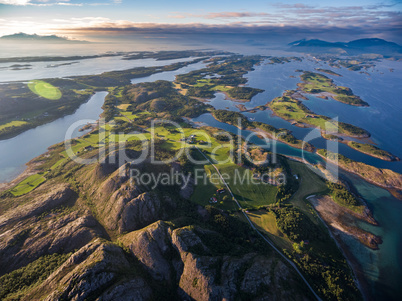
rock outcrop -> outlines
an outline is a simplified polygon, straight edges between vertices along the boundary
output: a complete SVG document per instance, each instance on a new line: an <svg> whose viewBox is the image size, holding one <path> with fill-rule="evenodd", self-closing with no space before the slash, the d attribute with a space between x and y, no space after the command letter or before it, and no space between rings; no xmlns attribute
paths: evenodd
<svg viewBox="0 0 402 301"><path fill-rule="evenodd" d="M0 228L1 232L0 239L0 274L6 273L23 266L46 254L69 252L75 249L80 248L102 233L96 220L89 211L80 212L76 211L69 212L68 207L60 207L76 199L75 194L68 185L58 185L49 192L36 198L30 202L21 205L0 216L1 223ZM58 214L51 213L54 208L63 208L65 213L61 212Z"/></svg>
<svg viewBox="0 0 402 301"><path fill-rule="evenodd" d="M28 218L33 216L42 214L42 213L58 206L62 205L73 197L74 193L71 189L69 185L65 184L61 184L51 188L52 190L46 194L38 197L28 203L21 205L6 212L0 216L0 227L7 225L9 225L14 222Z"/></svg>
<svg viewBox="0 0 402 301"><path fill-rule="evenodd" d="M161 219L167 218L169 212L175 208L175 204L169 197L159 197L154 193L147 191L132 181L127 174L127 166L124 165L103 182L100 184L99 189L92 194L93 198L97 205L97 209L107 229L113 231L120 233L128 232L142 228Z"/></svg>
<svg viewBox="0 0 402 301"><path fill-rule="evenodd" d="M256 300L305 300L308 295L300 278L272 252L263 253L252 247L238 244L235 239L227 239L209 221L211 215L205 208L188 203L185 200L192 190L192 185L181 193L177 190L177 200L158 191L152 191L129 180L129 164L116 165L109 163L84 166L72 179L67 177L70 184L60 184L65 178L59 179L58 184L46 183L33 194L18 199L18 204L0 215L0 276L24 267L38 259L46 261L46 255L57 254L68 254L49 271L44 278L30 284L19 292L20 300L136 300L235 300L239 299ZM224 248L215 247L216 242L224 244ZM183 217L174 210L186 213ZM247 235L242 241L247 241Z"/></svg>
<svg viewBox="0 0 402 301"><path fill-rule="evenodd" d="M102 243L98 240L85 246L76 252L38 287L22 299L29 300L43 298L47 301L60 300L86 300L89 298L93 300L133 300L138 301L151 299L152 293L151 289L142 277L134 273L130 273L130 263L126 258L121 248L109 243Z"/></svg>
<svg viewBox="0 0 402 301"><path fill-rule="evenodd" d="M119 240L126 245L155 280L165 282L169 285L177 283L177 295L184 300L234 300L238 298L244 298L256 300L306 300L304 296L289 289L292 285L299 286L299 280L285 264L276 258L270 258L254 253L247 253L240 256L218 255L213 253L197 234L197 232L203 232L207 235L215 232L197 227L188 227L173 229L166 223L159 221L143 229L126 234Z"/></svg>

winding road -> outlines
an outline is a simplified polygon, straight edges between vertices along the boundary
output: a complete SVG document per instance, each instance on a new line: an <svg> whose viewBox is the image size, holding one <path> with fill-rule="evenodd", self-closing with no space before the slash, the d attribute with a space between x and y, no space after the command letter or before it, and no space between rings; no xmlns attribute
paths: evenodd
<svg viewBox="0 0 402 301"><path fill-rule="evenodd" d="M310 290L317 300L322 301L322 300L316 293L308 282L299 270L294 262L293 262L288 258L281 252L275 246L269 239L258 230L249 218L247 214L244 211L237 199L236 199L229 186L224 179L216 165L212 163L210 159L196 146L195 147L212 166L214 167L222 181L226 187L228 191L239 208L244 216L246 218L253 230L255 230L263 240L271 246L285 261L290 264L302 279Z"/></svg>

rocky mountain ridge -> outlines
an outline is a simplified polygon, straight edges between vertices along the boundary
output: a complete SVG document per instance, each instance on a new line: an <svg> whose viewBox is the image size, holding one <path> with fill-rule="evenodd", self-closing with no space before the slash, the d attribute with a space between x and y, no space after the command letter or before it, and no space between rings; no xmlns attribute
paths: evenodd
<svg viewBox="0 0 402 301"><path fill-rule="evenodd" d="M244 223L237 225L226 213L209 211L202 207L193 205L180 196L180 189L173 193L154 191L131 182L127 174L130 164L111 164L106 162L102 164L97 163L87 166L81 166L71 162L62 167L69 172L48 181L33 192L10 201L6 196L1 200L10 206L0 216L0 268L2 279L17 279L25 283L22 290L5 295L4 300L214 300L222 299L231 300L241 299L256 300L312 300L309 292L295 271L256 238ZM67 259L42 280L26 278L24 270L51 254L70 254Z"/></svg>

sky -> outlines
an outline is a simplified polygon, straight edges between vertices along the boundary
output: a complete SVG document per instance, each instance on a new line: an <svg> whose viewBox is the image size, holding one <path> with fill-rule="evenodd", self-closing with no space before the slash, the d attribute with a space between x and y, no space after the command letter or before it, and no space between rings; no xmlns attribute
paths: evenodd
<svg viewBox="0 0 402 301"><path fill-rule="evenodd" d="M293 39L297 37L304 38L320 38L332 41L351 40L356 38L375 37L382 38L402 44L402 0L385 0L380 2L372 0L303 1L253 0L242 1L218 0L187 1L181 0L149 0L145 1L131 0L96 0L90 1L78 0L0 0L0 36L21 32L44 35L56 34L75 39L98 40L141 34L171 34L208 33L229 34L261 34L273 38Z"/></svg>

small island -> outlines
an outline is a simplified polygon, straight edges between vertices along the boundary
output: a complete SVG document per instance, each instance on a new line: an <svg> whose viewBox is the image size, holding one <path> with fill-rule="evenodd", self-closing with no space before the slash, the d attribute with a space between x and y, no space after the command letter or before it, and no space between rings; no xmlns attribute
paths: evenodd
<svg viewBox="0 0 402 301"><path fill-rule="evenodd" d="M374 250L379 249L378 245L382 243L381 237L375 235L359 227L359 222L363 221L375 224L371 216L367 216L366 210L368 210L365 205L360 205L362 212L357 212L352 210L335 199L331 190L331 195L314 196L309 198L310 203L314 206L314 208L320 216L330 228L331 232L337 234L340 232L350 235L358 240L367 247ZM337 184L329 184L329 187L342 186ZM350 192L346 191L346 195L351 195Z"/></svg>
<svg viewBox="0 0 402 301"><path fill-rule="evenodd" d="M382 160L389 161L399 161L400 159L387 151L381 149L373 145L365 143L361 143L353 141L348 141L347 144L350 147L358 151L373 157L378 158Z"/></svg>
<svg viewBox="0 0 402 301"><path fill-rule="evenodd" d="M331 97L333 99L343 103L355 106L360 106L365 107L370 106L359 97L353 94L352 90L346 87L338 86L334 84L333 80L321 74L308 71L304 71L300 76L302 83L299 83L298 86L302 92L310 94L319 94L319 96Z"/></svg>
<svg viewBox="0 0 402 301"><path fill-rule="evenodd" d="M352 160L340 154L335 153L328 151L324 149L321 149L316 152L323 158L332 163L337 164L341 168L352 173L357 175L374 184L388 189L402 190L402 175L393 171L388 169L376 168L376 167Z"/></svg>
<svg viewBox="0 0 402 301"><path fill-rule="evenodd" d="M248 102L256 95L263 92L265 90L243 86L247 83L247 79L243 77L246 73L254 70L254 66L259 64L263 61L264 57L260 56L236 56L212 58L206 61L210 64L207 67L184 74L178 75L175 81L180 88L186 95L203 99L209 99L213 98L216 92L222 92L230 99L234 101L244 102Z"/></svg>
<svg viewBox="0 0 402 301"><path fill-rule="evenodd" d="M324 135L328 132L335 130L337 126L339 134L356 138L366 138L371 135L365 130L353 125L341 122L332 125L330 130L326 129L332 123L330 118L326 116L316 114L309 109L298 99L299 93L293 90L288 90L281 96L274 99L266 105L274 112L274 114L292 123L296 126L303 127L319 127Z"/></svg>
<svg viewBox="0 0 402 301"><path fill-rule="evenodd" d="M331 75L341 77L343 76L333 71L328 69L317 68L314 70L321 72Z"/></svg>
<svg viewBox="0 0 402 301"><path fill-rule="evenodd" d="M82 76L75 76L68 78L53 78L45 79L41 81L43 85L47 89L41 89L43 93L38 93L34 89L30 89L29 86L37 81L23 82L16 82L6 83L0 86L0 92L3 96L0 100L0 140L11 138L27 130L43 124L48 123L66 115L71 114L82 104L86 102L96 91L109 91L117 86L129 85L131 79L148 76L157 73L167 71L173 71L194 63L200 62L206 58L196 58L192 61L175 63L161 67L139 67L125 70L105 72L101 74ZM50 89L59 91L60 96L57 100L47 96L50 86Z"/></svg>
<svg viewBox="0 0 402 301"><path fill-rule="evenodd" d="M55 64L51 64L46 66L46 68L56 68L62 66L66 66L75 64L79 63L79 61L76 61L72 62L65 63Z"/></svg>
<svg viewBox="0 0 402 301"><path fill-rule="evenodd" d="M310 152L314 151L314 146L308 143L304 143L303 141L298 139L292 135L291 131L284 129L278 129L268 124L256 121L250 121L242 114L238 112L229 111L225 110L213 110L212 113L213 117L217 120L237 127L241 129L246 129L257 133L264 137L264 136L279 141L296 148L303 149Z"/></svg>
<svg viewBox="0 0 402 301"><path fill-rule="evenodd" d="M270 57L269 60L270 62L267 64L283 64L288 63L293 61L298 62L302 62L303 58L302 57L298 57L294 56L292 57Z"/></svg>

